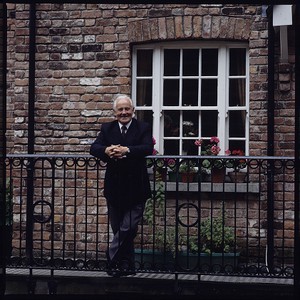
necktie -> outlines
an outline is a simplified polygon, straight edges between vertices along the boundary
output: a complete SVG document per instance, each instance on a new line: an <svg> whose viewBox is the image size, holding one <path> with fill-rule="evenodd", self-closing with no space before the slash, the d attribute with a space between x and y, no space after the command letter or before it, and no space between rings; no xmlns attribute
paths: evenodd
<svg viewBox="0 0 300 300"><path fill-rule="evenodd" d="M123 137L125 137L126 131L127 129L125 125L124 124L121 128L121 133Z"/></svg>

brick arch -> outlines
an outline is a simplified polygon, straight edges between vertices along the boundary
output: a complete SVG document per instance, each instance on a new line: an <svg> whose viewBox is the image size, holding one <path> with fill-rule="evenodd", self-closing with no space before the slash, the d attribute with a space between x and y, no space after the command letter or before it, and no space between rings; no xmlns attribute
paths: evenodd
<svg viewBox="0 0 300 300"><path fill-rule="evenodd" d="M204 16L178 16L155 18L130 21L128 24L128 36L130 44L131 43L166 40L189 39L215 39L238 40L242 41L249 40L251 30L252 20L239 17L215 16L206 15Z"/></svg>

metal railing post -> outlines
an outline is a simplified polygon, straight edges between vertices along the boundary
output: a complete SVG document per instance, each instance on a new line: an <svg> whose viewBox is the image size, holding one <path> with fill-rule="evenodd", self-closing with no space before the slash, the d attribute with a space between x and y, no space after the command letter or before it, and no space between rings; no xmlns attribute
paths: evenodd
<svg viewBox="0 0 300 300"><path fill-rule="evenodd" d="M296 254L300 254L300 197L300 166L299 168L300 160L300 97L299 89L300 81L300 74L299 70L300 64L300 53L299 55L300 47L300 35L299 30L300 26L300 22L299 18L300 14L300 5L297 3L295 14L295 22L296 22L295 27L299 29L295 31L295 55L296 65L295 70L296 74L295 79L295 199L295 219L294 234L295 238L294 253L294 280L295 294L300 294L300 256Z"/></svg>
<svg viewBox="0 0 300 300"><path fill-rule="evenodd" d="M267 155L272 157L274 154L274 110L275 106L274 101L274 39L273 16L273 7L271 4L267 10L268 14L268 138ZM267 175L267 184L268 188L267 197L267 262L268 266L267 266L271 273L273 272L274 262L274 163L272 160L268 162Z"/></svg>
<svg viewBox="0 0 300 300"><path fill-rule="evenodd" d="M5 134L6 128L6 34L7 30L6 25L7 22L6 17L7 14L6 9L6 4L2 3L0 6L0 73L0 138L0 218L1 222L0 227L0 238L1 242L0 249L0 295L3 295L5 293L6 285L6 255L5 251L6 247L5 232L6 200L6 173L5 168L6 146Z"/></svg>
<svg viewBox="0 0 300 300"><path fill-rule="evenodd" d="M35 68L36 26L36 4L31 2L30 7L29 15L30 13L29 24L29 81L28 104L28 154L34 154L35 136L34 128L35 124ZM33 218L33 212L34 208L33 204L34 192L34 158L29 158L29 163L27 169L27 201L26 224L26 255L29 260L29 266L32 266L33 262L33 227L34 223ZM35 288L35 286L33 282L32 275L30 275L28 279L28 292L33 295Z"/></svg>

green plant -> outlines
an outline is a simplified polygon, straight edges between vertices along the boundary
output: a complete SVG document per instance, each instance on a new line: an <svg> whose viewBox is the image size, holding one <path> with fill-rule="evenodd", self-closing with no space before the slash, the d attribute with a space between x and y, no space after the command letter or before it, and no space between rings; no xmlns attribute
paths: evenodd
<svg viewBox="0 0 300 300"><path fill-rule="evenodd" d="M205 253L229 253L235 248L235 237L233 228L225 225L224 221L225 217L221 215L213 218L207 218L201 222L199 238L197 232L190 234L187 239L187 233L184 233L180 226L177 233L178 235L177 241L180 249L187 249L192 253L198 253L199 248L200 246L200 252ZM157 184L156 190L152 198L148 199L146 203L143 218L147 225L148 224L155 237L153 242L157 250L169 251L175 254L176 234L175 225L171 226L163 225L162 222L165 222L165 191L163 182L157 181L156 186ZM153 238L153 235L149 236Z"/></svg>
<svg viewBox="0 0 300 300"><path fill-rule="evenodd" d="M191 160L183 160L180 165L179 168L179 173L196 173L197 171L197 169L195 167L195 162Z"/></svg>
<svg viewBox="0 0 300 300"><path fill-rule="evenodd" d="M198 253L199 247L201 253L229 253L234 249L235 245L235 239L234 232L232 228L224 224L224 220L222 216L220 216L213 218L207 218L201 222L200 233L200 243L197 235L192 235L189 239L188 248L191 253Z"/></svg>
<svg viewBox="0 0 300 300"><path fill-rule="evenodd" d="M221 216L213 218L208 218L201 223L201 251L206 253L217 252L221 252L228 253L234 248L235 240L234 232L232 228L224 224L224 218Z"/></svg>
<svg viewBox="0 0 300 300"><path fill-rule="evenodd" d="M161 214L164 210L165 203L164 205L165 195L164 190L162 182L158 180L156 183L156 189L152 198L149 198L146 202L143 217L147 224L151 226L156 223L155 220L156 216Z"/></svg>
<svg viewBox="0 0 300 300"><path fill-rule="evenodd" d="M247 164L245 159L228 159L226 163L227 167L232 168L237 172L241 169L242 169L246 168ZM228 149L228 150L225 151L225 154L231 156L244 156L245 154L243 150L239 149L232 150L232 151Z"/></svg>
<svg viewBox="0 0 300 300"><path fill-rule="evenodd" d="M151 231L149 236L157 250L169 251L174 253L175 237L175 231L173 226L169 226L163 223L165 219L164 215L165 213L165 196L164 185L162 181L158 179L156 182L156 189L154 192L153 197L148 199L146 202L144 211L143 218L146 224L149 225ZM152 239L154 235L154 240Z"/></svg>
<svg viewBox="0 0 300 300"><path fill-rule="evenodd" d="M220 153L221 149L218 145L220 141L218 137L214 136L212 136L209 140L200 138L200 139L195 140L194 145L200 148L201 148L201 155L208 156L216 156ZM225 167L224 162L222 159L204 159L201 166L201 172L203 173L210 174L212 169L214 168L221 169Z"/></svg>
<svg viewBox="0 0 300 300"><path fill-rule="evenodd" d="M204 159L202 162L201 167L201 171L202 173L211 174L211 170L215 168L216 169L222 169L226 167L226 160L219 158L217 159Z"/></svg>
<svg viewBox="0 0 300 300"><path fill-rule="evenodd" d="M152 168L153 172L153 175L156 181L166 181L166 178L168 171L170 172L174 170L176 166L176 162L175 159L171 158L162 158L158 151L154 147L153 150L152 155L157 157L153 158L147 158L146 162L147 168ZM155 138L153 136L152 139L153 143L153 147L155 146L156 142Z"/></svg>

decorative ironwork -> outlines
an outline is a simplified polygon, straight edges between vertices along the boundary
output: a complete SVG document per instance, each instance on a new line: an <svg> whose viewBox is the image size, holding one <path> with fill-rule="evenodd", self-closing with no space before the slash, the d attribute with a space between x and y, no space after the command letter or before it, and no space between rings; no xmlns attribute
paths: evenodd
<svg viewBox="0 0 300 300"><path fill-rule="evenodd" d="M227 172L230 170L229 158L225 156L210 157L198 156L166 156L154 155L147 159L149 170L154 173L166 169L166 177L162 178L161 174L152 178L152 188L156 195L158 188L162 189L163 210L157 216L156 228L142 222L136 239L136 244L140 251L136 256L136 269L141 272L159 272L168 273L179 272L193 274L235 274L267 277L272 276L294 278L294 269L293 234L293 200L295 164L293 158L245 157L230 156L231 164L233 159L244 159L247 165L240 171L246 172L246 180L242 183L231 181L227 174L222 183L211 183L209 171L210 165L203 165L204 160L218 159ZM103 196L103 181L106 164L88 155L73 156L67 155L9 155L6 160L8 175L13 185L14 219L14 238L12 254L8 262L8 266L25 268L32 267L59 269L105 271L107 267L105 251L111 236L107 218L106 200ZM207 253L202 253L204 245L202 224L204 220L211 220L211 238L214 238L213 221L220 216L224 224L217 228L222 234L220 245L224 247L226 234L232 234L231 257L232 261L228 261L225 251L219 254L218 261L214 262L213 252L207 247ZM195 175L193 181L181 182L179 170L183 161L192 163L188 168L194 167ZM267 199L269 195L268 184L271 179L274 189L274 220L268 220L268 210ZM27 194L28 188L33 195L32 232L27 232L28 201ZM274 232L273 257L265 259L270 240L267 236L268 226L273 226ZM32 253L27 253L25 236L32 236ZM28 185L29 168L33 170L32 185ZM162 254L161 258L157 257L159 243ZM170 173L175 173L175 181L171 181ZM271 258L273 265L268 265Z"/></svg>

